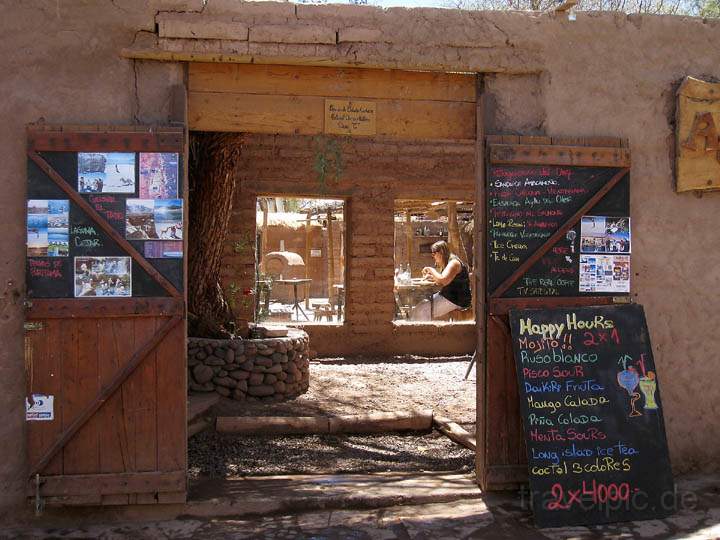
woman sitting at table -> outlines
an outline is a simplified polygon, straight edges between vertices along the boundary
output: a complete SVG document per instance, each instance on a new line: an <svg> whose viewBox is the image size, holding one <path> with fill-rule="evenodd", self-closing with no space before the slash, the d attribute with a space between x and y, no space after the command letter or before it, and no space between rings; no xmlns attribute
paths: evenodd
<svg viewBox="0 0 720 540"><path fill-rule="evenodd" d="M411 311L410 320L418 321L431 320L431 313L433 318L439 318L455 310L462 310L471 306L471 294L468 268L456 255L451 253L446 241L438 241L431 246L431 252L437 269L430 267L424 267L422 271L423 278L432 281L437 285L443 286L441 290L433 295L432 300L425 300L421 302Z"/></svg>

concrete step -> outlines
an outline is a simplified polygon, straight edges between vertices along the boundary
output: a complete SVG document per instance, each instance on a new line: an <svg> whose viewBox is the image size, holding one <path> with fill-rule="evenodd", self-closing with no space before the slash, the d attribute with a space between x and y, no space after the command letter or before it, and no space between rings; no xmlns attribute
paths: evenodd
<svg viewBox="0 0 720 540"><path fill-rule="evenodd" d="M185 516L203 517L220 516L249 517L276 514L341 509L368 509L404 505L439 503L478 498L481 492L473 477L467 474L429 473L387 473L324 475L256 476L202 481L191 486L185 510Z"/></svg>

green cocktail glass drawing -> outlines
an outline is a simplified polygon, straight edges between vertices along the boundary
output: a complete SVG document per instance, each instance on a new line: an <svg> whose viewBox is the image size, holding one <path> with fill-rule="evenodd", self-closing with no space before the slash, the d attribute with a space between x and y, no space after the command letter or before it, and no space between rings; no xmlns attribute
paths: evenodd
<svg viewBox="0 0 720 540"><path fill-rule="evenodd" d="M645 399L644 409L658 409L658 406L655 400L655 394L657 385L654 372L649 371L645 377L640 378L639 383L639 387Z"/></svg>

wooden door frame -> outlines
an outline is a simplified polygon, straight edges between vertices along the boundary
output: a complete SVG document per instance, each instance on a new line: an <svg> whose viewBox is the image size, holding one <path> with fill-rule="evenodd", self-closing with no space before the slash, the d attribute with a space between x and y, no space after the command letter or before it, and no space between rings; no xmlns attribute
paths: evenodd
<svg viewBox="0 0 720 540"><path fill-rule="evenodd" d="M116 371L59 435L28 468L27 496L58 497L65 502L97 503L103 493L124 494L163 493L166 497L146 498L141 502L183 502L186 494L187 452L183 461L183 470L87 474L69 474L41 476L42 472L93 416L128 379L151 353L181 324L186 335L187 253L183 258L183 284L180 290L167 279L96 211L42 156L40 152L169 152L182 154L183 171L178 180L183 189L183 199L187 201L187 128L183 126L152 127L144 126L28 125L27 130L27 157L98 227L107 235L167 293L168 297L139 297L104 299L70 298L35 298L26 300L26 321L37 321L48 319L89 319L127 317L163 317L167 319L150 337L140 344L126 363ZM187 225L187 207L185 203L183 219ZM184 431L182 440L188 440Z"/></svg>
<svg viewBox="0 0 720 540"><path fill-rule="evenodd" d="M588 211L630 172L630 153L627 140L608 137L573 138L565 137L484 135L482 82L478 74L478 122L476 148L477 206L482 212L482 233L476 233L478 260L478 291L478 305L477 318L478 326L476 435L477 439L476 462L476 474L478 483L483 490L514 489L527 480L527 466L502 463L494 463L496 456L489 455L488 441L490 437L499 435L489 433L490 417L494 412L489 405L487 388L488 370L495 359L489 358L490 348L488 329L491 323L499 328L509 342L509 328L506 323L509 310L536 307L573 307L591 305L612 304L616 299L611 296L513 298L502 298L502 294L527 271ZM554 234L493 291L486 291L487 259L486 254L487 238L486 179L490 165L525 165L618 167L619 171L575 213L567 219ZM502 348L502 343L494 343L493 348ZM516 421L520 422L519 414Z"/></svg>

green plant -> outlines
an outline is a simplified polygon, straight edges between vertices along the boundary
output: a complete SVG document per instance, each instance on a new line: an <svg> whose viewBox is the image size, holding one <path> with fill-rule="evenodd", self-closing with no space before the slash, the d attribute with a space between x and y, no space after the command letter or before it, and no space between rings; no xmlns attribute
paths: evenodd
<svg viewBox="0 0 720 540"><path fill-rule="evenodd" d="M241 238L234 242L232 245L234 252L238 254L245 254L253 250L253 238L251 234L246 232L241 237Z"/></svg>
<svg viewBox="0 0 720 540"><path fill-rule="evenodd" d="M321 194L326 192L330 181L339 181L342 176L344 166L340 144L337 139L318 136L314 138L316 150L315 155L314 170L316 171Z"/></svg>

